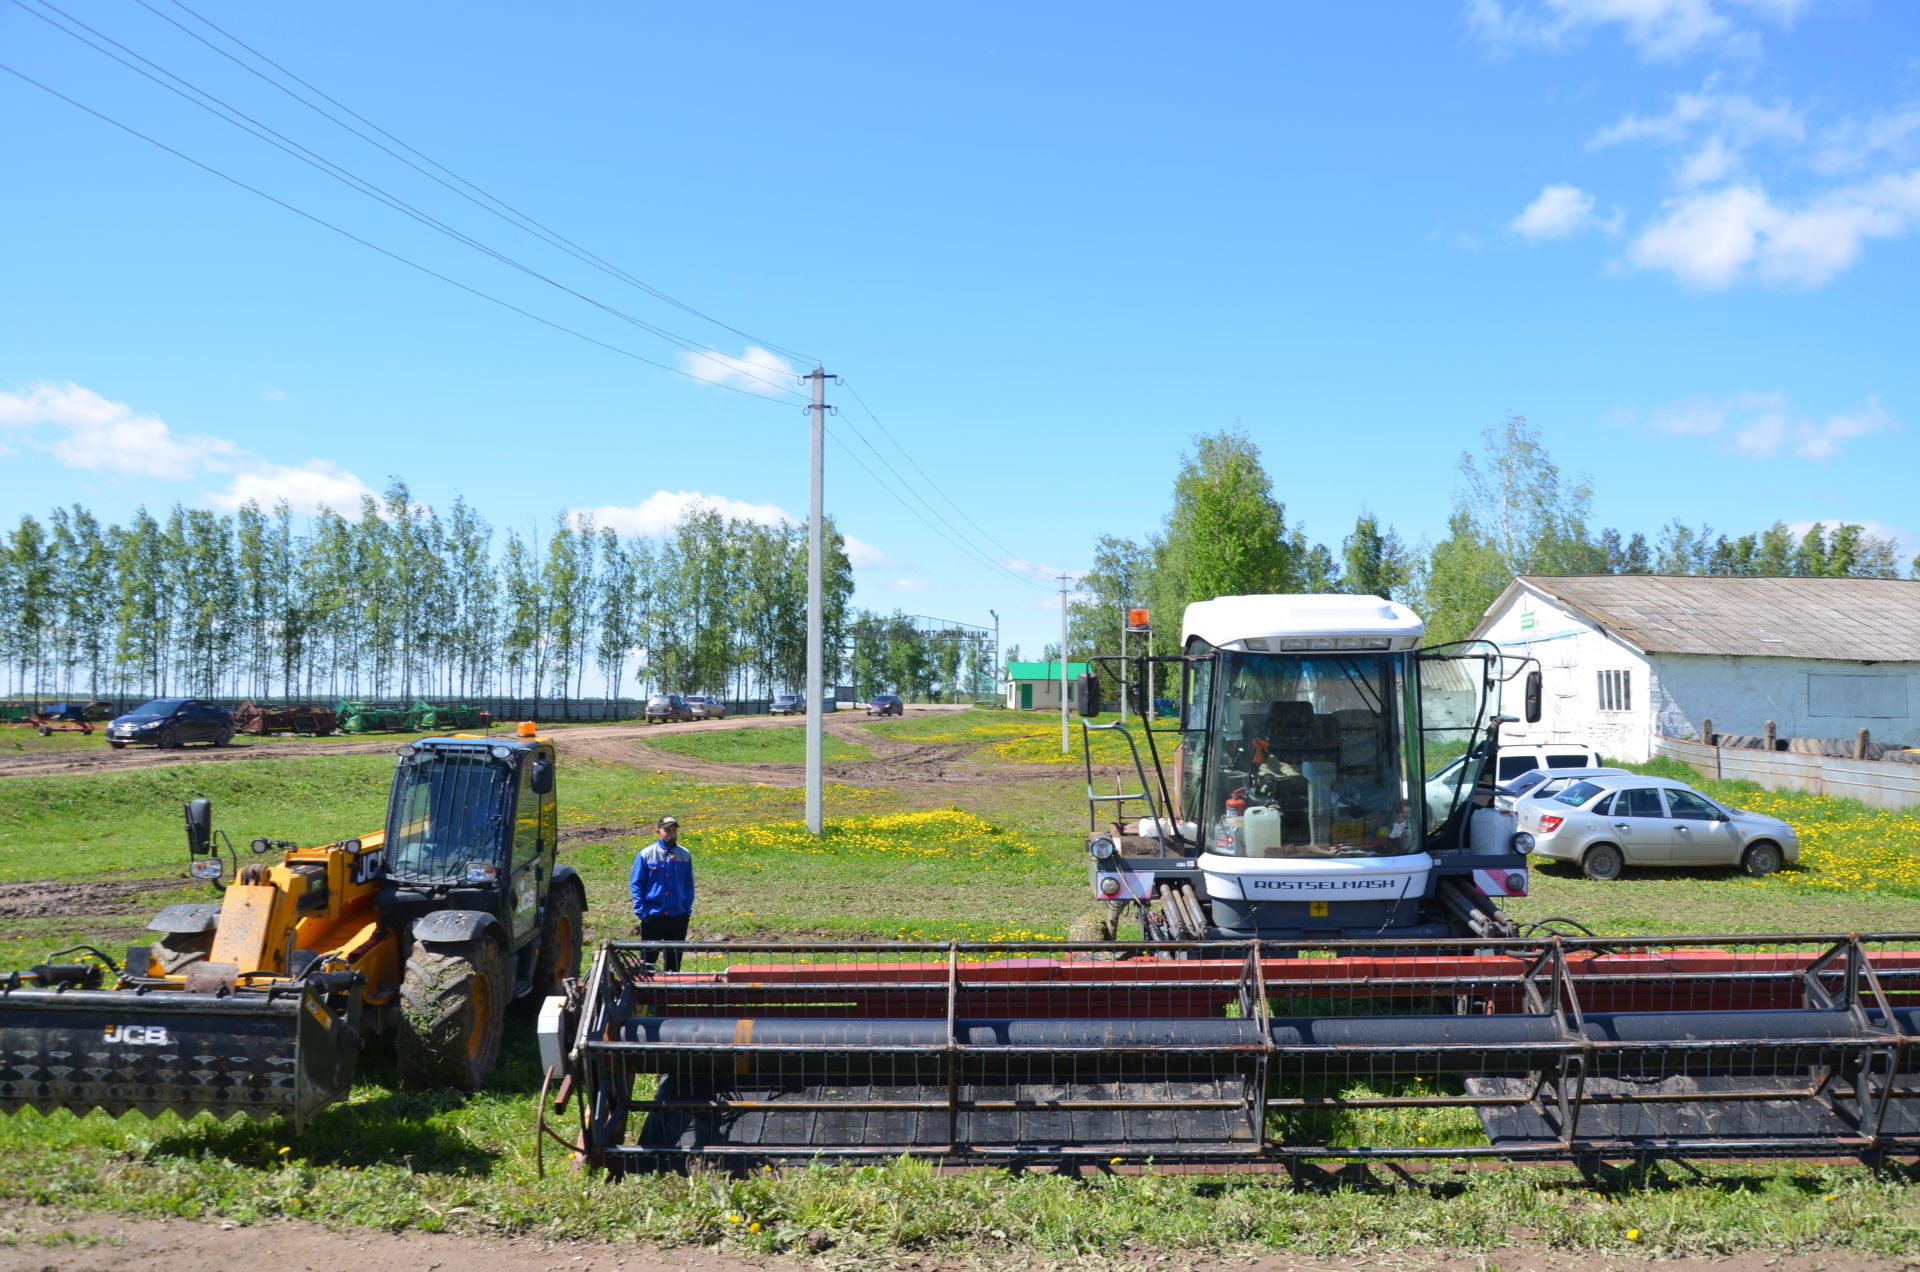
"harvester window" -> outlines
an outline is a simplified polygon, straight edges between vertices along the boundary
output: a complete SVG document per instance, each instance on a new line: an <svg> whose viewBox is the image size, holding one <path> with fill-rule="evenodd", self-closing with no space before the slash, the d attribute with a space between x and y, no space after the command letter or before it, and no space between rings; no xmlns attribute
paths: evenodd
<svg viewBox="0 0 1920 1272"><path fill-rule="evenodd" d="M1207 805L1212 818L1211 851L1233 855L1291 858L1401 855L1407 849L1407 749L1402 727L1404 673L1399 660L1390 655L1293 656L1223 651L1217 658L1215 720Z"/></svg>
<svg viewBox="0 0 1920 1272"><path fill-rule="evenodd" d="M463 879L468 862L497 860L501 830L509 808L511 767L483 753L425 751L413 757L397 771L387 836L390 878L418 882L451 882Z"/></svg>

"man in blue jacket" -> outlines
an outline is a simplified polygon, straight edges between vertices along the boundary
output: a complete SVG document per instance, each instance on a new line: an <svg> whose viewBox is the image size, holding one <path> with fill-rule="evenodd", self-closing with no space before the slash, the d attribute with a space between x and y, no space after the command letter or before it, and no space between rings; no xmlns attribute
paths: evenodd
<svg viewBox="0 0 1920 1272"><path fill-rule="evenodd" d="M671 815L659 819L657 840L641 849L636 856L630 880L632 901L642 940L685 941L695 897L695 883L690 853L677 842L679 822ZM661 963L667 973L680 971L681 953L653 948L643 949L643 957L648 964Z"/></svg>

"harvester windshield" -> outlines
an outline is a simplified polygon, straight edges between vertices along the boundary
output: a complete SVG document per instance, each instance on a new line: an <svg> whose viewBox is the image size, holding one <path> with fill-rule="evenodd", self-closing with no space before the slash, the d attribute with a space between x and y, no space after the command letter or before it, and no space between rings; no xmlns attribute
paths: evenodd
<svg viewBox="0 0 1920 1272"><path fill-rule="evenodd" d="M387 871L390 878L418 882L443 882L463 879L469 861L493 861L510 806L515 772L510 761L496 758L483 748L467 750L421 750L406 759L396 773L386 838L388 854Z"/></svg>
<svg viewBox="0 0 1920 1272"><path fill-rule="evenodd" d="M1206 813L1213 853L1257 857L1344 857L1397 856L1413 851L1407 808L1411 750L1404 730L1406 683L1405 655L1386 653L1323 655L1268 654L1222 650L1194 676L1183 767L1188 783L1183 806Z"/></svg>

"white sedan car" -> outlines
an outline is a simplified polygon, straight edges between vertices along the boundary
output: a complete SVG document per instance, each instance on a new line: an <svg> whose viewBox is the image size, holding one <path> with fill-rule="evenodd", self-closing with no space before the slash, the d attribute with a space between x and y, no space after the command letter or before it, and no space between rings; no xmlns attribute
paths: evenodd
<svg viewBox="0 0 1920 1272"><path fill-rule="evenodd" d="M1628 774L1617 776L1598 775L1574 782L1550 799L1521 799L1515 805L1519 832L1532 837L1535 855L1579 865L1589 879L1617 880L1628 867L1736 866L1753 875L1764 875L1798 859L1800 845L1795 828L1782 820L1722 805L1680 781Z"/></svg>

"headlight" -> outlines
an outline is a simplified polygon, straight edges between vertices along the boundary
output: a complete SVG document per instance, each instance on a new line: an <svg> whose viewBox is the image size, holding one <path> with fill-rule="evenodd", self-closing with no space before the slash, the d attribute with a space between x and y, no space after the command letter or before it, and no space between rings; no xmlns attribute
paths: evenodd
<svg viewBox="0 0 1920 1272"><path fill-rule="evenodd" d="M223 873L223 863L217 858L204 858L195 860L190 863L189 872L192 877L209 881L219 879Z"/></svg>
<svg viewBox="0 0 1920 1272"><path fill-rule="evenodd" d="M1089 841L1089 851L1096 860L1104 861L1112 859L1118 853L1112 838L1100 836Z"/></svg>
<svg viewBox="0 0 1920 1272"><path fill-rule="evenodd" d="M493 758L505 760L509 758L512 754L511 748L504 746L493 746L490 751Z"/></svg>
<svg viewBox="0 0 1920 1272"><path fill-rule="evenodd" d="M1111 898L1119 895L1121 891L1121 884L1119 879L1111 874L1100 879L1099 891L1103 897Z"/></svg>
<svg viewBox="0 0 1920 1272"><path fill-rule="evenodd" d="M1514 834L1512 842L1512 847L1515 852L1522 854L1529 854L1535 849L1535 840L1533 835L1525 831Z"/></svg>
<svg viewBox="0 0 1920 1272"><path fill-rule="evenodd" d="M468 862L465 873L465 878L468 883L482 884L493 882L498 878L499 871L497 866L491 863L479 862Z"/></svg>

